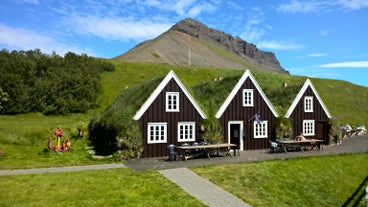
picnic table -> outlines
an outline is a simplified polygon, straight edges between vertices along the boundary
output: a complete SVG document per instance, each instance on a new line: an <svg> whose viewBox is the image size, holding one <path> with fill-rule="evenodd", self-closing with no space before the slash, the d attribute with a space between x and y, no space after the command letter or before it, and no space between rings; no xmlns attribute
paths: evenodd
<svg viewBox="0 0 368 207"><path fill-rule="evenodd" d="M226 156L233 156L230 152L231 148L232 150L233 148L234 156L236 155L237 145L233 144L206 144L208 145L204 145L190 146L192 145L184 146L178 146L177 148L179 151L179 155L182 155L185 160L195 157L201 152L207 156L209 159L213 153L215 151L218 156L220 151L221 152ZM186 151L191 151L187 154Z"/></svg>
<svg viewBox="0 0 368 207"><path fill-rule="evenodd" d="M316 148L316 150L320 150L321 149L321 145L320 144L325 140L313 139L308 139L299 141L295 140L279 140L278 142L283 150L287 153L288 153L288 149L300 149L303 153L304 151L304 149L308 149L308 147L312 148Z"/></svg>

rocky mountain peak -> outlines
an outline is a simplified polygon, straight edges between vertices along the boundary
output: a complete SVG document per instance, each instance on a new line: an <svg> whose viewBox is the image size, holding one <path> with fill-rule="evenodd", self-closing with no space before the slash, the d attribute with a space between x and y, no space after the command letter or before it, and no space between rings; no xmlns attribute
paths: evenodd
<svg viewBox="0 0 368 207"><path fill-rule="evenodd" d="M273 71L284 72L288 72L281 66L274 53L260 50L254 44L246 42L239 37L235 37L218 30L214 29L208 27L202 23L190 18L186 18L176 24L169 30L173 30L187 34L195 38L203 39L220 45L228 50L245 59L252 59L261 64L267 67Z"/></svg>

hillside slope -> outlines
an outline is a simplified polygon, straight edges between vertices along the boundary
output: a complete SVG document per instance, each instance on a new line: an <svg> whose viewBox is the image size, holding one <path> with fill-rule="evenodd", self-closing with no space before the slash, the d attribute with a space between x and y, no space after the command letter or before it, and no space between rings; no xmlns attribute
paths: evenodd
<svg viewBox="0 0 368 207"><path fill-rule="evenodd" d="M166 32L154 39L143 42L138 45L127 52L114 58L115 59L130 62L140 62L163 63L175 66L191 66L216 68L237 69L244 69L251 68L254 70L275 71L277 72L286 73L273 53L259 50L255 45L246 42L238 37L234 37L221 31L210 28L203 24L195 20L187 18L179 22Z"/></svg>
<svg viewBox="0 0 368 207"><path fill-rule="evenodd" d="M155 78L164 77L170 70L174 70L177 75L207 113L213 113L218 110L218 106L213 109L206 108L206 101L212 100L205 100L193 92L195 88L199 87L203 84L210 84L215 86L222 83L213 81L221 77L225 80L227 76L235 83L226 87L225 91L230 91L237 81L237 77L240 77L244 71L240 70L230 70L207 68L185 67L175 67L164 64L140 63L129 63L117 61L112 61L116 67L116 72L103 74L103 84L105 93L101 97L102 103L102 110L108 105L112 103L117 96L135 85L150 81ZM332 115L340 120L342 125L347 124L354 126L363 125L368 126L368 88L352 84L344 81L323 79L310 78L327 107ZM308 77L296 76L291 76L286 74L273 72L251 71L256 79L276 109L280 116L283 116L305 81ZM218 94L217 88L212 98L217 97L225 97L229 94ZM287 88L282 87L283 83L287 83Z"/></svg>

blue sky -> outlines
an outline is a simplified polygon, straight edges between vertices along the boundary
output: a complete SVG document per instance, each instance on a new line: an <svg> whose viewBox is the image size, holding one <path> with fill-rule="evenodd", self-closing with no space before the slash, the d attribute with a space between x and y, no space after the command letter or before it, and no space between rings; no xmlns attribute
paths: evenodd
<svg viewBox="0 0 368 207"><path fill-rule="evenodd" d="M368 88L368 0L220 0L90 0L81 1L67 0L60 1L52 0L2 0L0 6L0 48L11 50L26 50L38 48L45 53L55 52L62 55L69 51L98 57L111 58L126 52L137 44L145 40L154 38L167 30L177 22L187 17L193 18L210 27L241 38L246 41L255 44L259 49L274 52L282 66L293 75L300 75L312 77L345 80Z"/></svg>

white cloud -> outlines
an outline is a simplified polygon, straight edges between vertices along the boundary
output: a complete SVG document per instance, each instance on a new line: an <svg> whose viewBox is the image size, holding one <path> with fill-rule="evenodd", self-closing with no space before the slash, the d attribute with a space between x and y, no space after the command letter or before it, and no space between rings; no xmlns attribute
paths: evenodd
<svg viewBox="0 0 368 207"><path fill-rule="evenodd" d="M194 17L198 16L203 13L207 12L211 12L215 10L216 8L216 3L210 3L207 1L187 0L180 0L176 1L163 1L159 3L148 5L155 7L160 10L164 10L172 12L174 12L179 15L183 17Z"/></svg>
<svg viewBox="0 0 368 207"><path fill-rule="evenodd" d="M182 15L186 14L187 9L191 7L195 2L195 0L179 0L179 1L175 3L177 4L172 5L169 7L166 8L171 8L176 11L177 14Z"/></svg>
<svg viewBox="0 0 368 207"><path fill-rule="evenodd" d="M277 9L277 11L285 12L298 13L296 12L306 13L313 12L317 12L325 8L326 8L327 5L325 4L329 4L329 1L303 1L293 0L289 2L288 3L279 5L279 6Z"/></svg>
<svg viewBox="0 0 368 207"><path fill-rule="evenodd" d="M273 28L269 25L265 23L266 19L266 16L263 10L258 7L253 7L247 14L248 19L245 25L244 32L239 36L246 41L256 44L258 48L261 48L277 50L293 50L302 48L302 46L297 44L292 43L288 43L284 41L278 40L266 40L265 35L270 33Z"/></svg>
<svg viewBox="0 0 368 207"><path fill-rule="evenodd" d="M20 0L20 3L36 4L37 5L40 3L39 0Z"/></svg>
<svg viewBox="0 0 368 207"><path fill-rule="evenodd" d="M356 10L361 9L367 7L368 7L368 0L339 0L338 2L344 7L349 9Z"/></svg>
<svg viewBox="0 0 368 207"><path fill-rule="evenodd" d="M260 9L261 8L255 7L248 11L247 16L248 18L245 25L244 30L240 36L243 39L249 42L256 42L263 38L264 35L269 27L268 28L266 24L259 25L263 23L266 19L264 12Z"/></svg>
<svg viewBox="0 0 368 207"><path fill-rule="evenodd" d="M304 46L292 43L287 43L283 41L261 41L257 43L257 47L262 48L272 49L277 50L293 50L302 48Z"/></svg>
<svg viewBox="0 0 368 207"><path fill-rule="evenodd" d="M325 64L319 65L320 67L327 68L339 68L343 67L354 68L368 68L368 61L352 61L350 62L341 62Z"/></svg>
<svg viewBox="0 0 368 207"><path fill-rule="evenodd" d="M86 35L92 35L100 37L106 39L110 39L123 41L131 39L136 40L143 40L152 38L157 36L169 29L173 24L157 23L147 20L137 21L125 18L109 17L85 16L74 16L69 19L70 26L74 32L80 33Z"/></svg>
<svg viewBox="0 0 368 207"><path fill-rule="evenodd" d="M0 44L5 46L11 50L22 50L39 49L43 52L51 54L54 50L58 55L63 55L70 51L77 53L87 53L88 49L84 50L79 48L75 46L70 46L70 45L59 42L48 35L45 35L34 31L21 28L15 28L0 24Z"/></svg>
<svg viewBox="0 0 368 207"><path fill-rule="evenodd" d="M304 0L292 0L288 2L280 5L279 5L276 10L281 12L290 13L300 13L321 12L326 13L331 11L344 9L355 10L361 9L367 7L368 7L368 0L340 0L336 1L332 0L312 0L308 1Z"/></svg>
<svg viewBox="0 0 368 207"><path fill-rule="evenodd" d="M326 36L330 33L329 32L328 30L320 30L319 34L320 32L320 36Z"/></svg>
<svg viewBox="0 0 368 207"><path fill-rule="evenodd" d="M309 54L306 56L311 57L322 57L327 56L327 53L311 53L313 54Z"/></svg>

